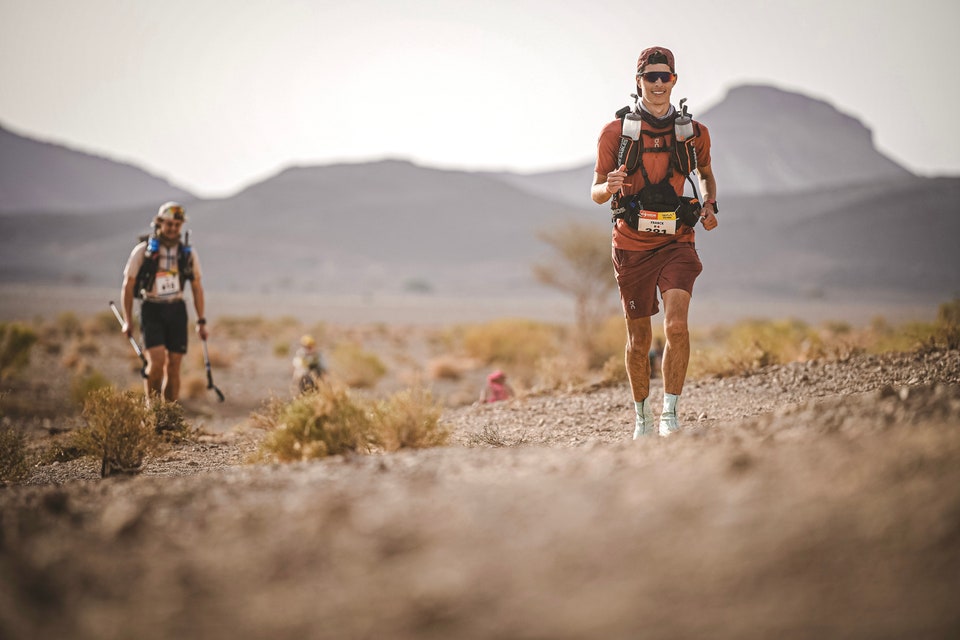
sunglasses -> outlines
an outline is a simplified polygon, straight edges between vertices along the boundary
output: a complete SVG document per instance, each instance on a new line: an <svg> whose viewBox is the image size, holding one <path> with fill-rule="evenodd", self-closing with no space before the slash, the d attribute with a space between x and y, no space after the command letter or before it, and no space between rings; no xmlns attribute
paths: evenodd
<svg viewBox="0 0 960 640"><path fill-rule="evenodd" d="M665 84L670 82L676 78L676 74L664 71L650 71L637 74L638 76L651 83L654 83L658 80Z"/></svg>

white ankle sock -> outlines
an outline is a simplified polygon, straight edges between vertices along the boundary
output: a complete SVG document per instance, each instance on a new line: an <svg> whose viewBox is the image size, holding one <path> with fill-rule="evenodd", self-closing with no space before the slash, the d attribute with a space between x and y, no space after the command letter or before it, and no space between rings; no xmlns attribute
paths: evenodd
<svg viewBox="0 0 960 640"><path fill-rule="evenodd" d="M675 394L665 393L664 396L662 415L667 415L676 416L676 406L679 398L679 394Z"/></svg>

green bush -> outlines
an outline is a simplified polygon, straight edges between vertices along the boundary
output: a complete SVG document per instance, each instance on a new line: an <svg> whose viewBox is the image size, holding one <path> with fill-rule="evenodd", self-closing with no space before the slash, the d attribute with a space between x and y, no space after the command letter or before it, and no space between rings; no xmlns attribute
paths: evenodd
<svg viewBox="0 0 960 640"><path fill-rule="evenodd" d="M153 411L147 407L142 394L131 391L119 392L111 387L92 390L83 410L83 416L87 424L76 432L73 444L85 455L101 458L101 477L118 473L139 473L145 457L159 453L162 444L155 430L156 417Z"/></svg>
<svg viewBox="0 0 960 640"><path fill-rule="evenodd" d="M16 482L25 479L29 474L29 469L26 458L25 435L18 430L13 428L2 428L0 432L0 482Z"/></svg>
<svg viewBox="0 0 960 640"><path fill-rule="evenodd" d="M0 380L4 380L23 370L29 364L31 347L37 342L38 337L35 331L22 323L12 322L14 323L0 323Z"/></svg>

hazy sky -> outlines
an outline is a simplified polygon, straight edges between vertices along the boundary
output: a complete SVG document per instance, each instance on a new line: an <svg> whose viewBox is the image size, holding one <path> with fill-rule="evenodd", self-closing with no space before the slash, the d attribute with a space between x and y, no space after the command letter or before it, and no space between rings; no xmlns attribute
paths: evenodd
<svg viewBox="0 0 960 640"><path fill-rule="evenodd" d="M0 124L19 133L134 163L202 196L228 195L289 165L401 156L429 166L530 171L563 168L591 161L600 127L630 98L638 51L655 43L674 49L680 79L673 98L686 97L694 115L721 100L729 87L744 83L765 83L825 100L871 127L878 147L911 170L925 175L960 174L960 136L953 121L960 98L960 4L954 0L804 0L693 0L686 2L632 2L600 0L350 0L346 2L283 0L0 0Z"/></svg>

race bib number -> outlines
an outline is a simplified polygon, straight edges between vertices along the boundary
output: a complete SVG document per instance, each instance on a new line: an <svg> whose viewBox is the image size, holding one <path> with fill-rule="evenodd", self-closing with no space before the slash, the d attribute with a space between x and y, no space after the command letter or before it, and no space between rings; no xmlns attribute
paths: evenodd
<svg viewBox="0 0 960 640"><path fill-rule="evenodd" d="M158 271L155 282L155 293L157 297L166 297L175 296L180 293L180 283L179 278L176 272L164 271Z"/></svg>
<svg viewBox="0 0 960 640"><path fill-rule="evenodd" d="M641 210L638 215L638 230L664 235L675 235L678 227L677 215L673 212L657 212Z"/></svg>

